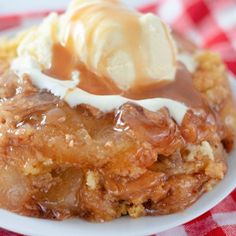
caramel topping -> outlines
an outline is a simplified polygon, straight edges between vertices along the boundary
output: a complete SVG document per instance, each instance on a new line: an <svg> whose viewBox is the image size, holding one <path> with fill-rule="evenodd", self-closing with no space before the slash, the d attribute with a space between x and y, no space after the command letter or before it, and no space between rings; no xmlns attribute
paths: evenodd
<svg viewBox="0 0 236 236"><path fill-rule="evenodd" d="M204 107L204 102L200 94L194 87L191 77L191 75L183 65L179 65L176 76L175 80L171 82L164 82L164 81L157 84L153 84L145 87L141 87L134 90L129 90L128 92L123 95L127 97L134 99L141 99L159 97L164 98L168 98L185 103L187 106L195 108Z"/></svg>
<svg viewBox="0 0 236 236"><path fill-rule="evenodd" d="M48 70L42 71L46 74L52 77L62 80L71 80L71 75L73 71L79 71L80 75L80 82L78 87L88 92L99 95L107 95L118 94L120 91L114 83L114 82L109 79L103 77L99 77L92 72L88 70L84 64L75 58L73 53L70 52L68 48L63 46L59 44L55 44L53 48L53 58L51 67Z"/></svg>
<svg viewBox="0 0 236 236"><path fill-rule="evenodd" d="M53 47L53 58L52 63L50 68L44 71L44 73L51 76L61 80L71 80L71 74L73 70L75 70L76 59L70 51L64 47L63 47L59 44L55 44Z"/></svg>
<svg viewBox="0 0 236 236"><path fill-rule="evenodd" d="M73 71L80 71L80 82L78 87L88 92L98 95L121 95L128 98L139 100L139 99L154 98L158 97L163 98L168 98L185 103L188 106L194 108L202 108L206 109L205 104L200 94L194 87L192 82L191 75L183 65L179 64L175 80L171 82L165 82L153 83L146 86L142 86L126 91L122 91L109 79L104 77L100 77L89 71L83 63L79 62L74 58L72 53L69 52L68 48L64 47L59 44L55 44L53 50L53 59L51 68L43 72L50 76L57 78L61 80L70 80Z"/></svg>

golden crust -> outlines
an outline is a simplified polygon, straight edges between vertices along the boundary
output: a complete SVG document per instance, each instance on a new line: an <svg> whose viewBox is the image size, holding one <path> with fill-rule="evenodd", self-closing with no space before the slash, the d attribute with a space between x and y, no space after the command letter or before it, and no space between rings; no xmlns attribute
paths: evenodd
<svg viewBox="0 0 236 236"><path fill-rule="evenodd" d="M193 79L194 85L201 93L205 97L207 101L210 105L212 109L220 115L221 120L225 125L227 129L225 135L225 144L229 150L232 148L233 141L236 131L236 109L234 100L228 79L228 75L224 64L219 54L208 51L200 54L197 58L198 66L196 71L193 75Z"/></svg>

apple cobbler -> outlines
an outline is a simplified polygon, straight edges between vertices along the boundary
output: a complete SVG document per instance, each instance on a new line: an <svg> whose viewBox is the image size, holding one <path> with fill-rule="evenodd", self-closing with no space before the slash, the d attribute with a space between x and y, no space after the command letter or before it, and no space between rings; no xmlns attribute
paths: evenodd
<svg viewBox="0 0 236 236"><path fill-rule="evenodd" d="M168 27L162 35L160 20L152 15L140 20L146 29L146 24L154 25L159 34L153 36L151 32L144 32L148 45L154 48L156 42L150 41L157 38L162 48L153 49L159 59L146 59L152 52L145 43L144 50L150 50L149 54L135 52L130 50L124 55L127 45L137 46L136 38L141 37L135 21L143 16L126 9L116 7L117 1L84 1L80 0L72 3L68 11L71 15L63 15L60 24L73 18L73 24L68 26L72 36L68 38L69 45L51 41L51 28L55 32L58 27L54 16L50 16L52 21L45 26L30 30L15 39L2 39L0 45L0 207L23 215L60 220L71 217L79 217L91 221L107 221L126 215L133 217L161 215L181 211L195 202L201 195L210 190L223 179L227 171L227 156L233 147L236 129L236 111L224 64L217 54L195 49L189 50L181 37L176 37L178 53ZM123 37L117 24L126 20L131 26L131 31L136 37L125 41L124 45L116 42ZM87 29L90 31L76 44L78 35L83 33L81 27L76 30L76 22L79 18L81 22L88 21ZM183 54L194 62L191 69L175 54ZM111 9L114 15L111 34L107 33L110 26ZM94 19L102 24L93 26L90 15L95 12ZM120 48L112 59L107 59L116 50L118 43ZM46 47L51 47L51 58L45 53ZM72 53L73 49L80 56L78 61ZM31 59L31 64L26 60L18 61L25 56ZM172 38L169 41L163 38L164 33ZM43 37L46 37L47 44L43 45ZM128 61L141 55L141 59ZM119 22L121 11L124 16ZM88 6L83 2L92 2ZM103 41L100 46L99 36ZM19 70L22 66L24 74ZM43 27L47 28L44 35ZM40 64L34 67L36 61ZM134 77L132 67L136 73ZM99 53L103 48L105 52ZM96 54L96 59L91 58ZM106 39L108 46L104 44Z"/></svg>

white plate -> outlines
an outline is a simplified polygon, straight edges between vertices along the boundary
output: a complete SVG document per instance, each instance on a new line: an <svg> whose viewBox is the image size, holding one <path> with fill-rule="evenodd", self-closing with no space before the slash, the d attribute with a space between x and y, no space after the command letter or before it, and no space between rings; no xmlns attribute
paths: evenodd
<svg viewBox="0 0 236 236"><path fill-rule="evenodd" d="M144 217L136 219L125 217L106 223L98 224L100 223L91 223L78 219L67 220L60 222L25 217L14 214L4 210L0 210L0 227L16 232L28 235L39 236L49 236L53 235L62 236L74 236L78 235L95 236L142 236L157 233L185 223L199 216L209 210L225 198L229 193L233 191L236 186L236 176L235 172L236 164L236 149L228 156L228 171L224 179L211 191L205 194L194 204L183 212L165 216L148 217ZM231 75L230 78L233 90L236 96L236 81Z"/></svg>

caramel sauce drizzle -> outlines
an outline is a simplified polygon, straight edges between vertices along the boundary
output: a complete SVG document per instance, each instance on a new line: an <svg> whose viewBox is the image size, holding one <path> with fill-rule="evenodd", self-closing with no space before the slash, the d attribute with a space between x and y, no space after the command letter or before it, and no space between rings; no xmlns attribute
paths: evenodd
<svg viewBox="0 0 236 236"><path fill-rule="evenodd" d="M153 83L146 86L138 86L133 89L126 91L121 91L115 84L115 83L108 78L104 78L100 77L88 70L84 64L80 62L78 62L73 53L70 53L69 49L59 44L55 44L53 48L53 56L52 65L49 69L44 71L44 73L52 77L62 80L70 80L72 71L76 71L76 70L80 72L80 82L78 87L84 90L93 94L100 95L120 95L129 98L139 100L137 99L153 98L158 97L165 98L169 98L184 103L188 106L194 108L203 108L204 110L208 109L202 97L198 91L194 88L190 73L183 65L179 63L177 72L175 80L170 82L162 81L154 81Z"/></svg>
<svg viewBox="0 0 236 236"><path fill-rule="evenodd" d="M79 79L80 82L78 87L90 93L98 95L108 95L117 94L121 92L117 87L113 81L107 78L99 77L95 74L86 68L86 66L75 57L73 53L71 53L69 49L65 47L60 44L55 44L53 47L53 56L52 63L51 67L43 72L48 75L56 78L62 80L71 80L71 75L73 71L79 71L80 75Z"/></svg>

